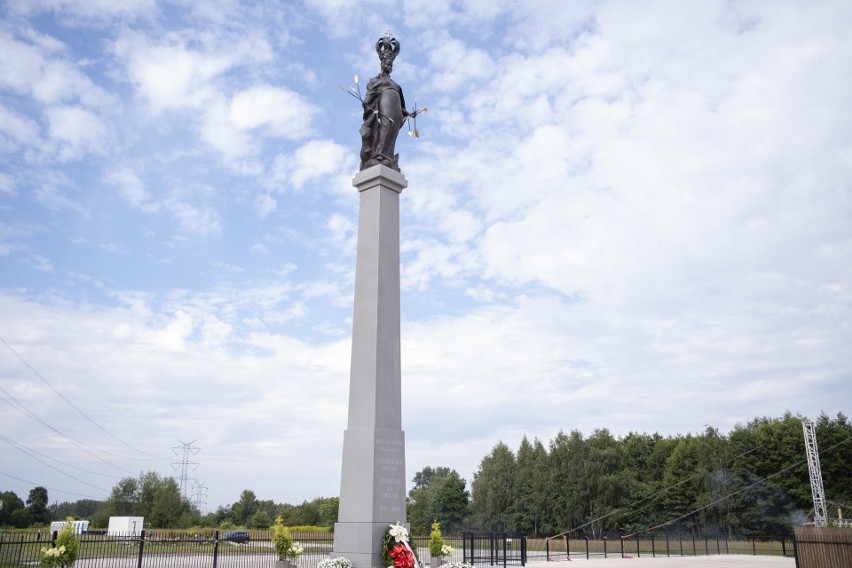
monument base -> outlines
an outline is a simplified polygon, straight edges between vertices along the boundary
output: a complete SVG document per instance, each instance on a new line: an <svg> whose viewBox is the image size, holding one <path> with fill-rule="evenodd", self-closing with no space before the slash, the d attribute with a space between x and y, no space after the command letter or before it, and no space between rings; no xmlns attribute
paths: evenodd
<svg viewBox="0 0 852 568"><path fill-rule="evenodd" d="M384 566L380 551L383 537L390 523L382 522L336 522L334 528L334 535L333 556L337 557L341 556L350 560L355 567L380 567ZM373 543L372 551L365 552L364 543Z"/></svg>

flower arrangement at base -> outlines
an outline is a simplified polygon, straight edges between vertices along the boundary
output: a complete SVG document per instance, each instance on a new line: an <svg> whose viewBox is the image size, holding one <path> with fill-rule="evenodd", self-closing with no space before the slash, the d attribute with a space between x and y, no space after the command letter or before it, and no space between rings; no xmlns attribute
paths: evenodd
<svg viewBox="0 0 852 568"><path fill-rule="evenodd" d="M451 556L455 550L454 547L450 546L451 545L444 544L441 548L440 556L443 557Z"/></svg>
<svg viewBox="0 0 852 568"><path fill-rule="evenodd" d="M352 564L350 560L344 557L336 557L334 558L328 558L321 561L317 566L317 568L352 568Z"/></svg>
<svg viewBox="0 0 852 568"><path fill-rule="evenodd" d="M410 545L408 541L408 532L406 528L398 523L389 526L385 533L382 543L381 554L383 561L388 568L419 568L419 560L415 552Z"/></svg>
<svg viewBox="0 0 852 568"><path fill-rule="evenodd" d="M53 547L42 547L39 556L39 566L43 568L64 568L71 567L76 560L78 555L79 543L71 522L74 518L68 517L65 524L58 534Z"/></svg>
<svg viewBox="0 0 852 568"><path fill-rule="evenodd" d="M440 568L475 568L471 565L466 563L460 562L450 562L448 563L442 564Z"/></svg>

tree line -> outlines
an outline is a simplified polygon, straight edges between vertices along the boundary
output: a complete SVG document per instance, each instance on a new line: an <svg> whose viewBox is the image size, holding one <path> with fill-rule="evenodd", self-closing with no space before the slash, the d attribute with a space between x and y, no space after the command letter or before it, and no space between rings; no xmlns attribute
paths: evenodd
<svg viewBox="0 0 852 568"><path fill-rule="evenodd" d="M467 526L481 530L515 531L538 535L551 535L571 530L579 536L598 537L608 533L627 534L665 525L699 534L752 535L774 536L792 533L792 527L813 516L813 503L801 420L788 412L782 418L759 418L734 428L727 436L708 426L703 433L663 437L658 434L631 433L618 439L602 428L585 437L579 431L560 432L546 447L538 440L523 439L516 453L500 442L482 460L473 479ZM824 414L815 422L822 476L831 512L852 503L852 428L843 413L832 419Z"/></svg>
<svg viewBox="0 0 852 568"><path fill-rule="evenodd" d="M427 535L434 520L446 535L470 530L518 532L541 537L569 531L578 536L633 533L666 524L698 534L779 536L812 515L812 498L801 420L788 412L780 418L757 418L724 434L709 426L700 434L668 436L633 432L617 438L604 428L585 436L580 431L560 432L547 444L524 437L516 452L500 441L483 457L470 485L453 468L427 466L414 475L406 506L412 534ZM120 480L104 502L90 499L48 505L47 488L37 487L30 491L26 504L11 491L0 492L0 526L24 528L71 516L90 520L92 527L107 527L109 516L141 516L154 528L239 527L267 530L280 515L285 525L333 528L339 508L338 497L318 498L295 505L258 499L252 490L243 489L239 500L205 515L181 495L177 481L152 471ZM823 413L815 423L825 492L832 512L842 508L852 509L852 427L843 413L831 419Z"/></svg>

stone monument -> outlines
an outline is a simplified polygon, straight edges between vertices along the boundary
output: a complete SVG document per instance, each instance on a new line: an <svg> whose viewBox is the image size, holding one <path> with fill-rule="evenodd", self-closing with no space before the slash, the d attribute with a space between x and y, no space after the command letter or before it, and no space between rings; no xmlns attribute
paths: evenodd
<svg viewBox="0 0 852 568"><path fill-rule="evenodd" d="M347 557L356 568L383 567L380 549L383 536L390 524L406 521L405 441L401 423L400 310L399 196L408 183L399 169L395 141L405 119L417 113L406 112L401 88L389 78L393 60L399 52L399 43L388 34L377 42L376 48L381 62L381 74L370 80L365 98L358 97L364 109L364 123L360 130L362 141L361 168L352 181L360 196L354 304L348 424L344 435L339 515L334 532L333 555Z"/></svg>

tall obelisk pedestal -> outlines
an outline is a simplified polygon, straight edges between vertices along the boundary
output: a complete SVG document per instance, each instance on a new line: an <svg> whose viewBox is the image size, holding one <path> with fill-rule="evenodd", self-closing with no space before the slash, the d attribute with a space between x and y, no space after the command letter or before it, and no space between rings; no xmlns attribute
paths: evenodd
<svg viewBox="0 0 852 568"><path fill-rule="evenodd" d="M399 197L407 182L401 173L380 164L358 172L353 181L360 194L360 204L354 306L348 425L344 436L339 514L334 533L333 556L343 556L352 561L355 568L383 567L380 551L382 537L389 524L406 521L404 433L401 429Z"/></svg>

